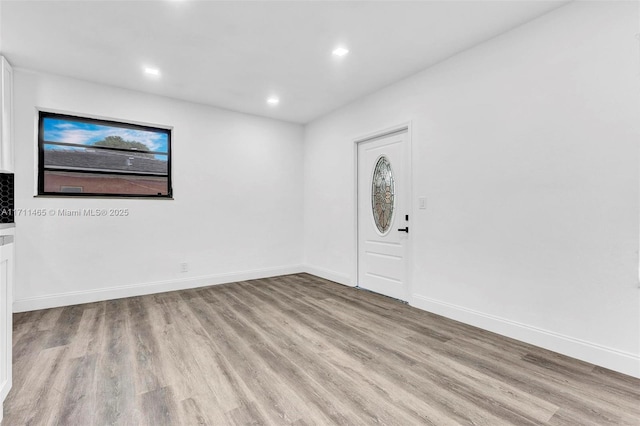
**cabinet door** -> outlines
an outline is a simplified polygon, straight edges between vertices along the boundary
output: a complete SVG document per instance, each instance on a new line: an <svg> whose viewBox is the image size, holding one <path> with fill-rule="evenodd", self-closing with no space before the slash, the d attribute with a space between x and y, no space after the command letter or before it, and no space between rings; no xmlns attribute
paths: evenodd
<svg viewBox="0 0 640 426"><path fill-rule="evenodd" d="M14 244L10 244L0 246L0 408L11 387L12 383L12 317L13 285L13 258ZM0 410L0 420L2 416L2 412Z"/></svg>
<svg viewBox="0 0 640 426"><path fill-rule="evenodd" d="M13 69L3 56L0 61L1 63L1 87L0 92L1 108L2 112L0 122L0 169L5 171L14 172L13 151L13 127L12 123L13 109Z"/></svg>

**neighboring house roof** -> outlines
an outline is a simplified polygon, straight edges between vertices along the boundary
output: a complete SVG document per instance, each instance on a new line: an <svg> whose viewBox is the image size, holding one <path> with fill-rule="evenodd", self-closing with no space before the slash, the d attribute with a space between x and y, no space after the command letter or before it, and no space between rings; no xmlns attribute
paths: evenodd
<svg viewBox="0 0 640 426"><path fill-rule="evenodd" d="M138 173L157 173L166 174L167 170L168 162L144 156L150 154L144 154L137 152L126 153L122 152L104 150L86 151L56 150L44 150L44 162L46 167L102 171L126 171Z"/></svg>

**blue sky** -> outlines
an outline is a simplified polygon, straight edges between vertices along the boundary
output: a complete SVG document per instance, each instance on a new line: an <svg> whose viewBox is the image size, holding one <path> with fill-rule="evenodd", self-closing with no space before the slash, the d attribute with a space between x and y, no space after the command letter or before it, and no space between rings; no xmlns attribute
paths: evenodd
<svg viewBox="0 0 640 426"><path fill-rule="evenodd" d="M91 145L103 139L107 136L119 136L128 141L136 141L144 144L152 151L163 152L167 152L168 148L168 135L165 133L159 133L150 131L130 129L104 125L93 124L69 120L45 117L44 120L44 137L45 141L70 143L84 145Z"/></svg>

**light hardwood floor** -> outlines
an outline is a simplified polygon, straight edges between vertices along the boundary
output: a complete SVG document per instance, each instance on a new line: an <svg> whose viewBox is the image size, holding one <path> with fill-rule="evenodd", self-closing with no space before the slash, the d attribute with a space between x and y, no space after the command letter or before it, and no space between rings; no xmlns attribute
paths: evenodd
<svg viewBox="0 0 640 426"><path fill-rule="evenodd" d="M189 290L17 314L14 318L14 386L6 402L4 425L234 425L262 424L327 425L338 424L441 425L463 424L486 425L571 425L640 424L640 380L623 375L409 307L392 299L339 285L305 274L300 274Z"/></svg>

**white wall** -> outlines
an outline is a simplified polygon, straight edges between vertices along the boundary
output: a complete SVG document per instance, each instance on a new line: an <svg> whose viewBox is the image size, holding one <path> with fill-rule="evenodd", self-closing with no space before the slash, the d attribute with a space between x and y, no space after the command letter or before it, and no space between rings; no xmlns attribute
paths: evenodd
<svg viewBox="0 0 640 426"><path fill-rule="evenodd" d="M405 122L412 122L413 174L412 246L414 259L412 276L412 305L640 377L640 291L638 287L639 193L638 143L640 136L640 74L638 64L638 3L585 3L570 4L309 124L305 131L305 258L310 271L353 286L354 282L354 138ZM417 210L418 196L427 196L428 210Z"/></svg>
<svg viewBox="0 0 640 426"><path fill-rule="evenodd" d="M17 216L15 311L17 311L181 288L298 271L302 260L302 126L60 77L15 70L16 209L128 208L130 217L30 217L24 214ZM138 122L173 126L172 152L174 200L35 198L36 138L36 107ZM180 273L179 264L182 260L189 263L190 272Z"/></svg>
<svg viewBox="0 0 640 426"><path fill-rule="evenodd" d="M2 28L0 24L0 53L2 53ZM0 0L0 22L1 24L2 10L2 3Z"/></svg>

